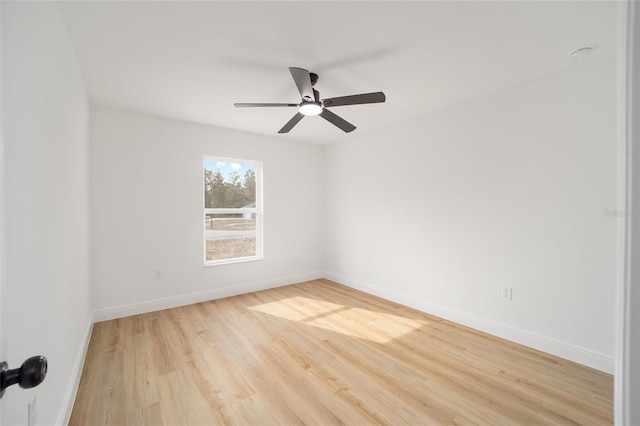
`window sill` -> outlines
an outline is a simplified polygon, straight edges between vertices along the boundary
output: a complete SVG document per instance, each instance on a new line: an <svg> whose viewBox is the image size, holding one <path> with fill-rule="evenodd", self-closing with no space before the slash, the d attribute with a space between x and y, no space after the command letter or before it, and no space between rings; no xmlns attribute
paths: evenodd
<svg viewBox="0 0 640 426"><path fill-rule="evenodd" d="M263 260L265 258L262 256L253 256L249 257L235 258L228 259L224 259L213 261L205 261L203 267L210 267L230 264L247 262Z"/></svg>

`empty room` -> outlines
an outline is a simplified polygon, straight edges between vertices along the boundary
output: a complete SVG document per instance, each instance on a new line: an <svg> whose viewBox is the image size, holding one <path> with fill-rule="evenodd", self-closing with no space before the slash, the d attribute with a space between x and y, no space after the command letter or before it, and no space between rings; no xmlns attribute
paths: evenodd
<svg viewBox="0 0 640 426"><path fill-rule="evenodd" d="M1 1L0 5L1 93L0 299L2 382L1 425L263 425L638 424L637 391L637 290L633 256L639 242L630 225L637 215L632 158L634 71L638 64L634 2L502 1Z"/></svg>

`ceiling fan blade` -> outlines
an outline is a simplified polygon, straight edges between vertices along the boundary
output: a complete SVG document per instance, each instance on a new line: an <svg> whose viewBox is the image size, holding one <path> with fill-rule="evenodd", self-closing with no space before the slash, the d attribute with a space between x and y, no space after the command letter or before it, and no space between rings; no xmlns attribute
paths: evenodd
<svg viewBox="0 0 640 426"><path fill-rule="evenodd" d="M298 104L286 103L234 103L235 108L236 107L296 107L300 106Z"/></svg>
<svg viewBox="0 0 640 426"><path fill-rule="evenodd" d="M319 115L323 118L336 126L345 132L351 132L357 128L351 124L337 115L326 109L323 109Z"/></svg>
<svg viewBox="0 0 640 426"><path fill-rule="evenodd" d="M306 101L314 101L314 94L311 82L311 79L309 71L299 68L293 67L289 67L290 72L298 89L302 99Z"/></svg>
<svg viewBox="0 0 640 426"><path fill-rule="evenodd" d="M279 133L288 133L303 117L304 119L304 115L298 112L298 113L291 118L278 132Z"/></svg>
<svg viewBox="0 0 640 426"><path fill-rule="evenodd" d="M348 105L379 103L385 102L386 98L385 94L382 92L372 92L374 93L369 93L324 99L322 102L325 107L330 107Z"/></svg>

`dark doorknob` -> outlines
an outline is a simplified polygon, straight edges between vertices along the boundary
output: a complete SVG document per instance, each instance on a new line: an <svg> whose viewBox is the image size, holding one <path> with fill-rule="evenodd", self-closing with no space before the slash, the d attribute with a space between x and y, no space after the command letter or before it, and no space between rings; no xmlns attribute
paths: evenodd
<svg viewBox="0 0 640 426"><path fill-rule="evenodd" d="M46 378L48 364L47 359L43 356L36 356L28 358L19 368L15 369L8 369L8 366L6 362L0 362L0 398L2 397L6 388L14 384L18 384L22 388L31 388L39 385Z"/></svg>

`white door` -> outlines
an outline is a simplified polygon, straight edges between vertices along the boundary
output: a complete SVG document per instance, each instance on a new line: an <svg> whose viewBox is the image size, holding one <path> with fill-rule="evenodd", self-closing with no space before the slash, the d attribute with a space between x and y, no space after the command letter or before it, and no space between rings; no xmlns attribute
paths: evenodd
<svg viewBox="0 0 640 426"><path fill-rule="evenodd" d="M4 246L5 248L4 215L4 134L3 119L4 111L2 87L3 80L2 47L2 37L0 32L0 362L5 360L6 348L5 335L2 322L2 315L5 291L5 257ZM0 399L0 425L2 425L2 409L3 401ZM0 4L0 24L2 16L2 8Z"/></svg>

